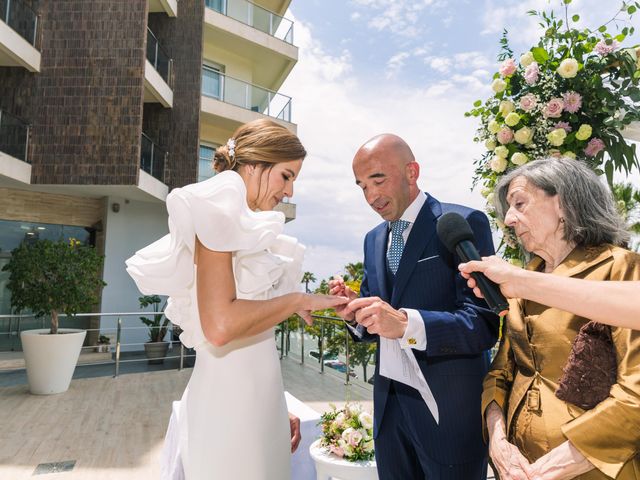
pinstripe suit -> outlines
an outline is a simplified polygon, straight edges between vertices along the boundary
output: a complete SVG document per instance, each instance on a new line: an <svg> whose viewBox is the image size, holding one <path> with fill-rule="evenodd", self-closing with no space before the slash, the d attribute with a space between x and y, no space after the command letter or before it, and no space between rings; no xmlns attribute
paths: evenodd
<svg viewBox="0 0 640 480"><path fill-rule="evenodd" d="M364 274L360 296L378 296L395 308L409 308L418 310L425 323L427 351L413 351L418 363L435 397L440 413L440 425L436 424L418 391L405 385L380 376L376 367L374 391L374 432L379 475L382 480L418 478L457 480L481 479L486 469L486 447L483 442L480 406L483 378L489 367L488 349L497 341L498 318L489 311L483 301L476 298L458 273L459 259L447 251L436 236L436 221L443 213L454 211L466 218L474 231L478 249L483 256L494 253L488 220L483 213L458 205L441 203L427 195L427 201L421 209L409 235L397 273L393 275L387 268L388 222L382 223L367 234L364 244ZM359 327L360 337L354 335L355 340L374 341L378 338L368 334Z"/></svg>

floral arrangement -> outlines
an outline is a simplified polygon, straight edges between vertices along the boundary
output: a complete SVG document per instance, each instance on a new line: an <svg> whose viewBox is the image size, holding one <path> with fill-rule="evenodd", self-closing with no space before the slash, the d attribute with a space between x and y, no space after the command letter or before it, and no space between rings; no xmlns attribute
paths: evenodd
<svg viewBox="0 0 640 480"><path fill-rule="evenodd" d="M619 132L632 122L640 120L640 48L622 48L621 44L627 36L634 33L634 26L625 26L615 35L608 33L608 25L613 23L617 26L628 23L640 7L640 2L623 3L616 16L595 30L579 29L572 26L581 19L578 15L569 16L568 7L572 0L562 0L564 7L564 20L553 13L530 11L529 15L538 17L545 32L538 44L516 59L508 43L506 30L501 40L500 67L493 77L491 97L484 102L478 100L466 115L478 117L481 122L475 141L484 143L487 150L476 162L474 186L480 182L492 217L493 190L500 177L510 169L534 159L552 156L564 156L584 161L599 174L605 173L611 185L614 170L628 172L640 167L634 145L628 144ZM519 250L512 234L502 225L497 225L504 231L505 257L517 258Z"/></svg>
<svg viewBox="0 0 640 480"><path fill-rule="evenodd" d="M350 461L370 460L374 458L373 423L373 418L370 413L362 409L361 405L347 403L343 409L338 410L332 404L332 410L323 414L319 423L322 433L320 445L328 449L331 453Z"/></svg>

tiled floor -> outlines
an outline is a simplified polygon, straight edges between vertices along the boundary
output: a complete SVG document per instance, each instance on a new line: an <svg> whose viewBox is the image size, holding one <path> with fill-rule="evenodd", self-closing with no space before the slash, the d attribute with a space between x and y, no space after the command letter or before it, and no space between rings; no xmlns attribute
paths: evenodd
<svg viewBox="0 0 640 480"><path fill-rule="evenodd" d="M134 479L138 480L157 479L159 475L156 459L160 451L172 401L180 397L191 373L190 368L182 371L172 370L122 375L115 379L107 376L93 378L75 379L66 393L52 396L30 396L26 385L0 387L0 480L18 480L31 478L38 464L76 460L75 466L71 472L36 475L36 479L69 480L87 479L108 480ZM371 406L371 389L363 386L345 387L344 380L329 373L322 375L310 365L302 366L293 359L285 359L282 363L285 388L295 396L320 412L326 409L330 403L339 404L347 400L358 400Z"/></svg>

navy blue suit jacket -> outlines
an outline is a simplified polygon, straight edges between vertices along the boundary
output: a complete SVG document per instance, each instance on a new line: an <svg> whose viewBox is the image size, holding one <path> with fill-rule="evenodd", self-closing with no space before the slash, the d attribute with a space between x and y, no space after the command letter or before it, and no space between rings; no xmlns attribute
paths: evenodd
<svg viewBox="0 0 640 480"><path fill-rule="evenodd" d="M496 343L500 320L487 307L485 302L475 297L458 271L459 258L448 251L436 234L437 219L444 213L455 212L463 216L474 231L476 247L482 256L494 254L490 228L487 218L482 212L458 205L441 203L427 194L427 200L418 215L407 240L397 273L391 287L388 281L386 254L388 242L388 222L382 223L367 234L364 245L364 275L360 293L362 297L377 296L395 308L418 309L425 323L427 343L426 351L413 350L418 363L433 393L439 409L440 424L436 424L418 391L399 382L393 382L403 414L411 418L411 427L429 447L428 456L441 464L457 464L480 460L486 456L486 447L482 439L481 402L482 382L489 365L488 350ZM378 373L379 358L377 358L374 388L374 433L376 437L384 418L385 406L391 381ZM377 341L378 337L363 333L361 340Z"/></svg>

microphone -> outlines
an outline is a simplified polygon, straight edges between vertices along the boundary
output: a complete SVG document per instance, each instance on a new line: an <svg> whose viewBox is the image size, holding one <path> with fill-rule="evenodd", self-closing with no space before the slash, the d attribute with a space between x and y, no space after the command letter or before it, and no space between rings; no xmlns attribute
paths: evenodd
<svg viewBox="0 0 640 480"><path fill-rule="evenodd" d="M436 227L438 236L441 241L450 252L455 253L465 262L473 260L482 260L474 244L474 234L469 224L464 217L454 212L450 212L441 216L438 221ZM508 312L509 307L505 298L501 293L499 287L480 272L473 272L471 274L484 297L490 309L498 315L503 316Z"/></svg>

